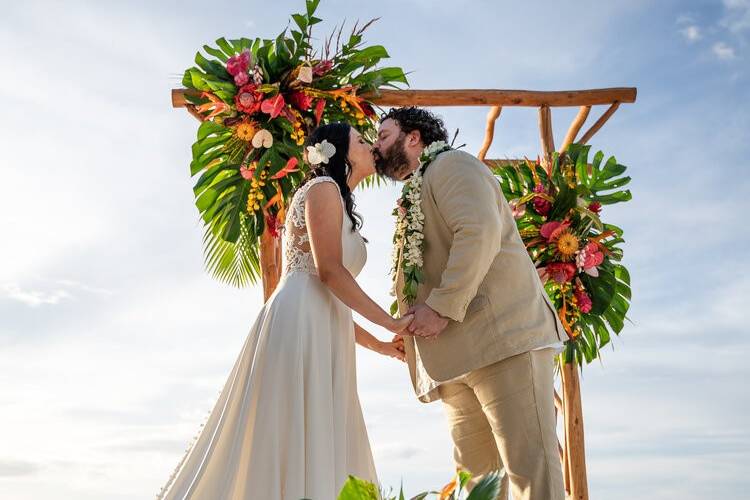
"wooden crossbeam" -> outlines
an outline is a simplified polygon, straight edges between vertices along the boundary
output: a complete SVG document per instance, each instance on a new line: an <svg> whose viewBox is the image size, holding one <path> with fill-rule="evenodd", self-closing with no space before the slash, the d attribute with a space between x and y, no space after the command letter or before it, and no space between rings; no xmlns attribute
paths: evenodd
<svg viewBox="0 0 750 500"><path fill-rule="evenodd" d="M637 89L630 87L582 90L554 91L505 90L489 89L431 90L379 89L375 94L365 94L364 97L381 106L513 106L538 107L542 106L559 107L610 104L614 102L627 103L635 102ZM184 107L187 103L184 94L196 92L186 89L172 89L172 107Z"/></svg>

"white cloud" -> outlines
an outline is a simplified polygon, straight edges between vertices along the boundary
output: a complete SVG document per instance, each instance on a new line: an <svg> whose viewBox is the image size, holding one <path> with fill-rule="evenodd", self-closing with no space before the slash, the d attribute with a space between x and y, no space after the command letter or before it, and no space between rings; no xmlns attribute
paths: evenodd
<svg viewBox="0 0 750 500"><path fill-rule="evenodd" d="M0 285L0 298L5 298L20 302L32 307L36 307L45 304L54 305L65 299L69 299L71 296L67 291L63 290L44 291L36 290L22 289L16 284L6 283Z"/></svg>
<svg viewBox="0 0 750 500"><path fill-rule="evenodd" d="M733 60L736 56L735 49L724 42L715 42L712 47L712 51L716 57L722 60Z"/></svg>
<svg viewBox="0 0 750 500"><path fill-rule="evenodd" d="M700 29L697 25L690 25L681 29L680 32L684 37L684 38L690 42L694 42L700 40L702 36Z"/></svg>

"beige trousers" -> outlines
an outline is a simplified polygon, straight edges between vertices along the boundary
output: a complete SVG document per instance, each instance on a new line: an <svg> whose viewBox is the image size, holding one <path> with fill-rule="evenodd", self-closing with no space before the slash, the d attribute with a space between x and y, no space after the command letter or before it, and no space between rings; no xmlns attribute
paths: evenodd
<svg viewBox="0 0 750 500"><path fill-rule="evenodd" d="M439 391L446 410L454 446L454 456L457 467L472 473L471 488L483 475L495 470L504 469L505 474L498 499L506 500L510 488L514 500L564 500L564 490L561 466L558 453L554 404L554 350L550 348L523 353L471 372L440 386Z"/></svg>

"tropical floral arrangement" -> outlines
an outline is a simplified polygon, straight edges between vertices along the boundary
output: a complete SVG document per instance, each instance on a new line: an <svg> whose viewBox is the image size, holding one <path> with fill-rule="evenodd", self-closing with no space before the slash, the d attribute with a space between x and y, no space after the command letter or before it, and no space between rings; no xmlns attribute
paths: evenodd
<svg viewBox="0 0 750 500"><path fill-rule="evenodd" d="M631 299L629 271L620 263L624 253L618 245L624 242L622 229L601 221L603 207L631 200L631 191L619 189L629 183L631 177L623 176L626 168L611 157L603 164L604 154L599 150L590 163L588 158L590 146L573 144L562 154L553 153L552 160L543 166L540 162L498 165L493 169L510 204L520 233L548 294L558 310L558 315L569 337L563 356L564 362L588 363L600 356L600 349L610 342L612 332L618 334L622 330Z"/></svg>
<svg viewBox="0 0 750 500"><path fill-rule="evenodd" d="M284 219L288 198L307 172L303 157L303 144L311 129L320 124L335 121L347 122L369 138L375 135L375 113L366 95L376 95L379 88L408 83L401 68L376 66L389 55L383 46L363 46L363 33L373 21L360 26L356 23L349 35L342 38L343 25L326 38L320 51L312 48L312 28L323 20L314 16L319 0L306 0L306 12L290 16L296 27L287 29L274 39L218 39L214 47L206 45L195 56L195 65L185 71L183 80L190 109L203 120L192 148L191 176L199 176L194 188L196 203L206 228L204 243L207 269L217 278L238 286L256 282L259 275L259 238L266 230L275 238Z"/></svg>
<svg viewBox="0 0 750 500"><path fill-rule="evenodd" d="M465 471L458 471L452 480L440 490L423 492L410 498L410 500L422 500L430 496L439 500L495 500L499 491L502 473L496 472L485 475L474 487L470 493L466 493L466 486L472 475ZM406 500L402 487L397 496L380 491L376 485L364 480L350 476L338 496L338 500Z"/></svg>

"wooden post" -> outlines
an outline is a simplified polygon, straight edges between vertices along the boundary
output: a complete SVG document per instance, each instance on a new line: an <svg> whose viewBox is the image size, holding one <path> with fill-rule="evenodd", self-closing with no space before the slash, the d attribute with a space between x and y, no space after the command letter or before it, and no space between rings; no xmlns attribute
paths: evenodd
<svg viewBox="0 0 750 500"><path fill-rule="evenodd" d="M548 105L544 105L539 108L539 126L542 150L542 156L544 164L547 165L551 160L551 154L555 151L551 118L551 111Z"/></svg>
<svg viewBox="0 0 750 500"><path fill-rule="evenodd" d="M493 141L494 136L495 124L501 112L502 108L501 106L494 106L489 109L486 121L486 126L484 142L478 154L478 158L483 161Z"/></svg>
<svg viewBox="0 0 750 500"><path fill-rule="evenodd" d="M588 490L585 457L584 428L583 423L582 404L580 388L579 370L576 363L563 363L561 368L562 384L564 399L565 464L564 476L568 479L566 487L569 500L588 500Z"/></svg>
<svg viewBox="0 0 750 500"><path fill-rule="evenodd" d="M279 282L281 271L281 241L280 237L273 237L266 228L260 239L260 262L262 274L262 279L264 295L264 300L267 300L274 291Z"/></svg>

